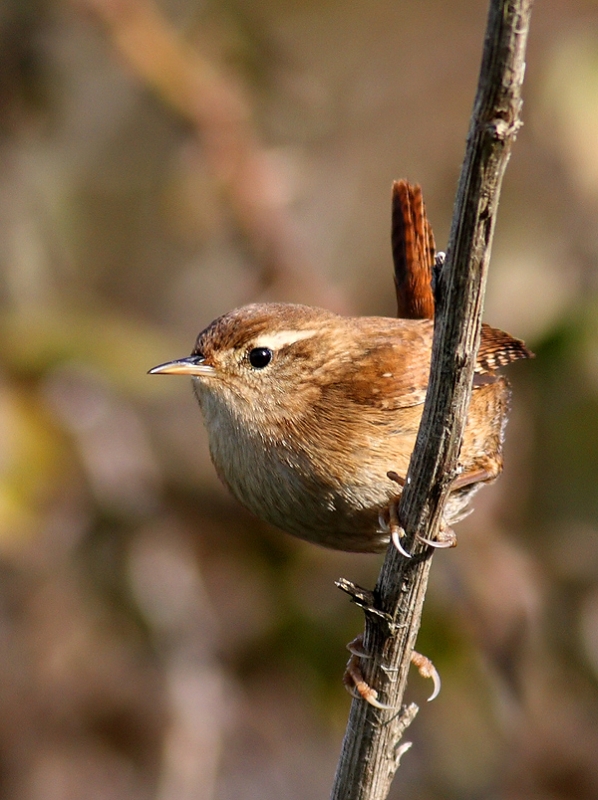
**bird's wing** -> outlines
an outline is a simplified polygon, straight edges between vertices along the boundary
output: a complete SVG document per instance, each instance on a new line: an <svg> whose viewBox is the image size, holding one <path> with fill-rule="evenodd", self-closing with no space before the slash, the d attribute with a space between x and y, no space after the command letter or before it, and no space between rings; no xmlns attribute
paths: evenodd
<svg viewBox="0 0 598 800"><path fill-rule="evenodd" d="M361 338L352 360L352 367L339 376L330 389L354 404L388 410L412 407L424 402L428 384L433 330L433 322L429 320L396 320L397 326L396 336L389 336L388 327L372 332L372 323L368 328L367 345L365 336ZM527 358L533 355L521 341L500 330L484 324L482 328L481 341L475 371L491 380L497 369L521 358Z"/></svg>

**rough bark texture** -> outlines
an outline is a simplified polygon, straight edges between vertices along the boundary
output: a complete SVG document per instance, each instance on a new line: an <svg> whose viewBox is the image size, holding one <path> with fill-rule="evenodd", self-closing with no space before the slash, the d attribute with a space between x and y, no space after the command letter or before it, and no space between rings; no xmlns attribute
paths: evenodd
<svg viewBox="0 0 598 800"><path fill-rule="evenodd" d="M332 794L332 800L382 800L387 797L403 748L399 743L403 732L415 715L414 707L402 707L412 651L418 632L431 561L431 551L414 538L418 533L434 540L438 531L449 486L454 475L470 397L475 360L479 343L484 290L500 188L513 141L520 124L521 92L525 66L525 52L532 0L491 0L481 70L454 212L446 263L436 293L436 322L429 388L422 420L399 510L401 523L406 533L404 544L414 557L406 560L391 544L373 594L374 613L366 609L365 649L372 657L362 660L365 679L379 691L379 699L395 710L380 710L359 699L353 701ZM350 594L358 592L345 585Z"/></svg>

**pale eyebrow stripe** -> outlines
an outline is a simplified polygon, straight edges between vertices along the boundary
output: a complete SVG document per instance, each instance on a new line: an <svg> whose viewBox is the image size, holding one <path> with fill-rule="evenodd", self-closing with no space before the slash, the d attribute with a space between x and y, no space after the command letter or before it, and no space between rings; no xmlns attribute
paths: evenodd
<svg viewBox="0 0 598 800"><path fill-rule="evenodd" d="M281 348L312 337L317 334L317 330L288 330L280 331L270 334L265 334L257 337L253 343L253 347L264 347L272 350L276 350Z"/></svg>

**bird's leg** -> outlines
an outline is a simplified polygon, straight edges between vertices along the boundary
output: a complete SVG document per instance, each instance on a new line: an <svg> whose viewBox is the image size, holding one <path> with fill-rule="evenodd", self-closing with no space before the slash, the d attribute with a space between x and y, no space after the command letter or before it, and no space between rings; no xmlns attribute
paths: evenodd
<svg viewBox="0 0 598 800"><path fill-rule="evenodd" d="M377 700L378 692L369 685L365 680L361 671L359 662L360 658L367 658L371 657L363 650L363 633L347 644L347 648L351 654L346 666L343 678L343 683L345 687L353 697L363 699L375 708L386 710L392 707Z"/></svg>
<svg viewBox="0 0 598 800"><path fill-rule="evenodd" d="M400 476L394 471L387 471L387 477L394 482L398 484L401 488L405 486L406 479Z"/></svg>
<svg viewBox="0 0 598 800"><path fill-rule="evenodd" d="M483 464L474 469L459 475L454 479L450 486L450 492L455 491L482 482L486 482L495 478L500 474L501 468L499 464L493 459L486 459Z"/></svg>
<svg viewBox="0 0 598 800"><path fill-rule="evenodd" d="M492 480L498 476L501 470L500 465L495 459L486 459L484 463L476 468L457 476L450 485L450 492L457 491L482 482L486 482ZM429 546L439 549L448 549L457 545L457 538L455 532L443 519L436 539L432 540L422 536L417 537L420 541Z"/></svg>
<svg viewBox="0 0 598 800"><path fill-rule="evenodd" d="M363 650L363 634L360 634L348 644L347 648L351 654L343 678L344 685L353 697L362 698L371 705L380 709L388 709L392 707L377 701L378 693L365 680L360 668L359 659L371 657ZM433 691L427 701L431 701L437 697L441 688L441 680L439 674L430 659L416 651L412 651L410 659L412 664L417 668L419 673L422 677L433 681Z"/></svg>

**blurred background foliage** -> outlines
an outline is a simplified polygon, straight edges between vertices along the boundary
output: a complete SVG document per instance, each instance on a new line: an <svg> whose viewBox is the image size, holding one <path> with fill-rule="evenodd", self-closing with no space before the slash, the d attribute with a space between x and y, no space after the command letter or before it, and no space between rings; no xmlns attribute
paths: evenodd
<svg viewBox="0 0 598 800"><path fill-rule="evenodd" d="M346 642L360 631L363 619L332 584L341 575L371 587L381 559L326 552L269 529L240 509L219 485L209 461L204 432L187 381L145 376L150 366L189 353L196 333L219 314L241 303L266 299L300 301L361 314L394 314L389 233L391 180L402 176L421 183L439 246L445 245L480 57L487 4L476 0L386 0L347 2L136 0L1 0L0 22L0 797L12 800L209 800L327 797L350 700L341 684ZM408 695L422 705L392 793L403 798L589 799L598 797L598 123L598 6L594 0L543 0L533 12L523 120L502 192L485 319L527 340L538 356L509 370L515 389L504 476L476 498L476 512L459 529L459 549L437 555L419 645L443 673L443 692L431 706L422 704L430 688L414 675Z"/></svg>

